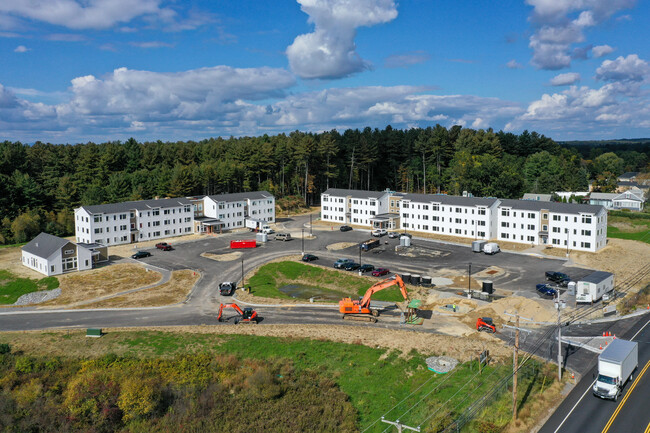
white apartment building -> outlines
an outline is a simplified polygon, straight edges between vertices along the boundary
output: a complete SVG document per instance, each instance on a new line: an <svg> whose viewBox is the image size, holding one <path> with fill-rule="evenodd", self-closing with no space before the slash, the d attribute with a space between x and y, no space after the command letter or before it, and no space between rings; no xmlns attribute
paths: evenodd
<svg viewBox="0 0 650 433"><path fill-rule="evenodd" d="M492 198L463 197L438 194L405 194L401 201L400 217L402 228L429 233L477 239L483 239L487 240L495 237L496 233L495 216L499 200Z"/></svg>
<svg viewBox="0 0 650 433"><path fill-rule="evenodd" d="M249 218L270 223L275 223L275 199L273 195L264 191L224 194L209 196L193 201L196 213L200 211L201 215L197 215L197 232L208 233L245 227L245 220Z"/></svg>
<svg viewBox="0 0 650 433"><path fill-rule="evenodd" d="M394 212L394 208L398 207L399 196L388 190L380 192L342 189L330 188L321 194L321 217L323 221L359 225L377 228L398 228L399 214Z"/></svg>
<svg viewBox="0 0 650 433"><path fill-rule="evenodd" d="M523 200L451 196L440 194L407 194L330 189L321 195L323 221L357 224L371 228L377 227L377 217L355 219L354 209L366 211L365 204L355 204L354 200L375 201L375 208L369 211L379 212L376 203L380 198L399 201L399 217L395 226L386 228L401 228L419 232L488 240L492 239L534 245L546 245L583 251L597 251L606 245L607 213L605 207L592 205ZM397 205L390 210L397 211Z"/></svg>
<svg viewBox="0 0 650 433"><path fill-rule="evenodd" d="M157 199L106 204L90 206L85 206L75 209L75 233L77 242L102 244L107 246L137 242L182 235L193 233L194 215L191 200L184 198Z"/></svg>
<svg viewBox="0 0 650 433"><path fill-rule="evenodd" d="M574 250L595 252L606 245L607 219L607 212L604 207L581 204L576 204L553 202L540 202L521 200L500 199L498 221L498 234L497 239L511 242L526 243L533 245L547 245Z"/></svg>

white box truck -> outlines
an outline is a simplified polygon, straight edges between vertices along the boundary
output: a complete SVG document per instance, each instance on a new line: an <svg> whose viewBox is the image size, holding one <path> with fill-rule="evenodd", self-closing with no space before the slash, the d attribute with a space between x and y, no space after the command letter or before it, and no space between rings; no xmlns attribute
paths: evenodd
<svg viewBox="0 0 650 433"><path fill-rule="evenodd" d="M601 271L596 271L579 280L576 285L576 303L591 303L600 300L604 294L612 291L614 287L614 276L612 273Z"/></svg>
<svg viewBox="0 0 650 433"><path fill-rule="evenodd" d="M617 400L624 386L628 380L632 379L632 373L637 368L638 362L638 342L616 339L599 355L598 362L598 374L596 382L593 388L593 394L598 397L605 399Z"/></svg>

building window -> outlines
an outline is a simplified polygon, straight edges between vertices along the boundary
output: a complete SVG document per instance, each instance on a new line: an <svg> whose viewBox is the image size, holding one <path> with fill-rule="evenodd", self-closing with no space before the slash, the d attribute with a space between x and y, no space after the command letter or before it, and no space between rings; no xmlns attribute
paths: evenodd
<svg viewBox="0 0 650 433"><path fill-rule="evenodd" d="M548 213L543 213L542 215L542 219L543 219L547 220L548 218Z"/></svg>
<svg viewBox="0 0 650 433"><path fill-rule="evenodd" d="M582 223L585 224L591 224L592 220L591 216L582 215Z"/></svg>
<svg viewBox="0 0 650 433"><path fill-rule="evenodd" d="M558 215L553 215L553 221L560 221L561 217Z"/></svg>
<svg viewBox="0 0 650 433"><path fill-rule="evenodd" d="M510 214L510 213L509 209L502 209L501 215L504 216L509 216Z"/></svg>

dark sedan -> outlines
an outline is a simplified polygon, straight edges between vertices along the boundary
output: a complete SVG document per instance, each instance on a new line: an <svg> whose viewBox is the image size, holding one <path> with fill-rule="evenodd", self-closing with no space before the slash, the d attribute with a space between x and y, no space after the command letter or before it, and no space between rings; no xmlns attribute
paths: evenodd
<svg viewBox="0 0 650 433"><path fill-rule="evenodd" d="M360 268L360 264L355 262L350 262L346 264L345 264L343 268L347 271L351 271L356 270Z"/></svg>
<svg viewBox="0 0 650 433"><path fill-rule="evenodd" d="M340 225L340 231L344 232L353 230L352 227L346 225L342 225L341 227Z"/></svg>
<svg viewBox="0 0 650 433"><path fill-rule="evenodd" d="M386 275L390 272L389 269L385 268L378 268L374 270L371 275L374 276L381 276Z"/></svg>
<svg viewBox="0 0 650 433"><path fill-rule="evenodd" d="M311 261L318 260L318 257L314 255L310 254L304 254L302 258L300 259L304 262L309 262Z"/></svg>
<svg viewBox="0 0 650 433"><path fill-rule="evenodd" d="M368 264L364 264L359 267L359 271L360 271L363 273L370 272L376 269L375 268L373 265Z"/></svg>
<svg viewBox="0 0 650 433"><path fill-rule="evenodd" d="M139 251L137 252L131 256L133 259L137 259L149 257L151 256L151 253L144 251Z"/></svg>
<svg viewBox="0 0 650 433"><path fill-rule="evenodd" d="M536 284L536 289L541 295L546 297L553 298L557 296L557 290L549 285L547 284Z"/></svg>

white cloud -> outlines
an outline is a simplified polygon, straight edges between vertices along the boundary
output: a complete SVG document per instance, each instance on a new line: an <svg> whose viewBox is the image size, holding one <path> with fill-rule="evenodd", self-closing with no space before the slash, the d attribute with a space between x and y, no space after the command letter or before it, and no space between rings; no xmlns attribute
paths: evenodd
<svg viewBox="0 0 650 433"><path fill-rule="evenodd" d="M429 60L430 56L427 52L423 51L412 51L399 54L395 54L387 57L384 62L384 66L387 68L391 68L406 67L417 64L423 63Z"/></svg>
<svg viewBox="0 0 650 433"><path fill-rule="evenodd" d="M592 48L592 52L594 56L594 57L599 58L611 53L612 53L615 49L608 45L598 45L600 46L595 46Z"/></svg>
<svg viewBox="0 0 650 433"><path fill-rule="evenodd" d="M308 22L315 24L314 32L297 36L292 44L288 46L286 52L290 66L294 73L302 78L312 79L319 78L340 78L369 68L369 63L362 59L356 51L356 47L354 41L357 27L370 26L391 21L397 17L397 9L393 0L297 0L301 5L301 10L309 15Z"/></svg>
<svg viewBox="0 0 650 433"><path fill-rule="evenodd" d="M18 45L14 50L14 52L19 53L23 53L32 50L23 45Z"/></svg>
<svg viewBox="0 0 650 433"><path fill-rule="evenodd" d="M562 73L564 74L559 74L554 77L549 81L552 86L561 86L574 84L581 79L580 74L578 73Z"/></svg>
<svg viewBox="0 0 650 433"><path fill-rule="evenodd" d="M534 7L530 17L535 32L530 37L529 46L533 51L532 64L541 69L554 70L570 67L572 46L585 40L583 30L589 27L597 26L619 11L633 6L636 0L526 0L526 3ZM573 50L573 58L586 58L587 48ZM577 13L577 18L571 19Z"/></svg>
<svg viewBox="0 0 650 433"><path fill-rule="evenodd" d="M133 46L146 49L153 48L161 48L165 47L170 48L176 46L173 44L160 41L147 41L145 42L130 42L129 44Z"/></svg>
<svg viewBox="0 0 650 433"><path fill-rule="evenodd" d="M650 65L645 61L641 59L636 54L632 54L625 57L620 56L614 60L605 60L596 71L596 78L605 81L625 81L640 82L650 79Z"/></svg>
<svg viewBox="0 0 650 433"><path fill-rule="evenodd" d="M507 62L506 66L511 69L519 69L523 68L523 65L522 65L515 60L513 59L508 62Z"/></svg>

